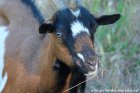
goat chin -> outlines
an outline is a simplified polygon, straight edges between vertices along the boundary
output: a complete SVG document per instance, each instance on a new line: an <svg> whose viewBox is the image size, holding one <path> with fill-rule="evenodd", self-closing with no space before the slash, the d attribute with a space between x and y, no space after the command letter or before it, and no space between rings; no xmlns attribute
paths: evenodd
<svg viewBox="0 0 140 93"><path fill-rule="evenodd" d="M88 72L88 74L83 74L86 76L92 76L92 75L96 76L98 72L98 64L96 64L95 69L95 71L91 72L93 71Z"/></svg>

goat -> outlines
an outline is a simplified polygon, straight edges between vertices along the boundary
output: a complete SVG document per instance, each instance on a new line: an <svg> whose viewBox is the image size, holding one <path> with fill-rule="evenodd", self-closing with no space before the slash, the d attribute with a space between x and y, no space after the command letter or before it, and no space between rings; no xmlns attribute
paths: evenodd
<svg viewBox="0 0 140 93"><path fill-rule="evenodd" d="M4 0L11 3L6 3L6 6L3 5L0 9L4 15L3 18L7 19L5 23L8 23L9 33L6 40L5 62L3 74L7 72L8 78L7 82L3 91L3 93L61 93L66 89L78 83L82 80L85 80L86 78L85 74L92 72L96 72L98 65L98 58L95 52L94 47L94 40L93 42L94 35L98 26L112 24L116 22L120 18L120 14L108 15L104 15L98 18L96 18L85 8L81 5L80 0L73 0L69 1L69 6L66 6L63 1L56 0L52 0L60 7L60 9L54 13L53 17L40 25L41 22L43 21L40 15L33 16L32 11L24 3L29 2L29 0ZM70 93L77 93L79 88L76 88L72 90L71 89ZM85 84L82 85L81 93L84 93ZM15 10L10 12L10 9ZM57 4L62 4L60 6ZM60 66L56 65L59 64Z"/></svg>

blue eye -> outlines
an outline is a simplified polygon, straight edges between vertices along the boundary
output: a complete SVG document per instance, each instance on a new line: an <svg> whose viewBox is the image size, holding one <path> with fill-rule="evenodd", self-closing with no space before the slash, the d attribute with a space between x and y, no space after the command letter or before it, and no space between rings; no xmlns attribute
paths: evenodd
<svg viewBox="0 0 140 93"><path fill-rule="evenodd" d="M62 33L58 32L56 33L57 37L61 38L63 35Z"/></svg>

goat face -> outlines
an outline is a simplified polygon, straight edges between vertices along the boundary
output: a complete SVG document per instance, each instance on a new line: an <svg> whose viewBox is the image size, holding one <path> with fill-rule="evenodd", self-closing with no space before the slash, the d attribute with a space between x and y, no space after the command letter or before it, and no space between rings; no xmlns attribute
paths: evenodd
<svg viewBox="0 0 140 93"><path fill-rule="evenodd" d="M44 23L40 26L39 30L40 34L43 34L48 33L52 34L53 38L55 38L54 43L53 41L56 51L55 53L58 59L63 61L70 65L71 64L72 64L71 67L77 67L79 70L80 71L85 74L86 73L97 70L98 64L98 59L94 49L94 40L93 40L95 32L96 32L96 28L101 25L106 25L115 23L120 17L120 15L119 14L109 15L104 15L98 18L95 18L88 10L83 7L80 7L75 10L68 9L68 8L61 10L57 11L50 22L48 23Z"/></svg>

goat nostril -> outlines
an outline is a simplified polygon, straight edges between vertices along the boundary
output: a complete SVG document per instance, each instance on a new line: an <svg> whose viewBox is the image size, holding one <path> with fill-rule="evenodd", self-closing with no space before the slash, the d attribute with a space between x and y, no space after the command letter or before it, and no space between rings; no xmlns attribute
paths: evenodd
<svg viewBox="0 0 140 93"><path fill-rule="evenodd" d="M99 61L97 56L93 56L95 57L89 57L86 62L90 65L94 66L99 63L97 62Z"/></svg>
<svg viewBox="0 0 140 93"><path fill-rule="evenodd" d="M92 66L96 65L95 64L95 62L93 61L89 61L88 59L87 64L88 64Z"/></svg>

